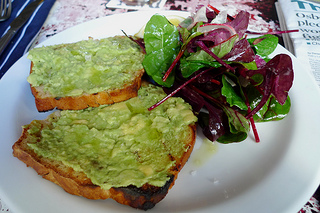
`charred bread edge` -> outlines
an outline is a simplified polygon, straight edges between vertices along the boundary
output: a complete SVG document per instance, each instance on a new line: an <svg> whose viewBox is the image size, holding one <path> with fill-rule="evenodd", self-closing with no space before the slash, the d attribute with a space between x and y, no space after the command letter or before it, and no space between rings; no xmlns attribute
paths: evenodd
<svg viewBox="0 0 320 213"><path fill-rule="evenodd" d="M23 147L23 143L28 137L28 129L24 129L21 136L16 143L12 146L13 150L13 155L26 164L27 167L31 167L40 175L44 178L62 187L67 192L71 194L85 197L89 199L104 199L111 198L119 203L130 206L134 208L145 210L152 208L165 197L169 190L174 184L178 174L187 161L193 149L196 138L196 124L192 125L189 125L190 136L189 141L186 145L187 150L180 159L176 160L176 165L171 169L172 176L168 182L162 187L157 187L147 184L145 184L140 188L133 186L114 188L109 189L111 190L104 190L99 186L93 184L89 178L85 178L85 181L79 181L67 172L62 172L54 166L45 162L30 149L26 150ZM70 173L74 173L73 169L69 167ZM46 121L42 122L44 127ZM82 176L86 176L84 172Z"/></svg>

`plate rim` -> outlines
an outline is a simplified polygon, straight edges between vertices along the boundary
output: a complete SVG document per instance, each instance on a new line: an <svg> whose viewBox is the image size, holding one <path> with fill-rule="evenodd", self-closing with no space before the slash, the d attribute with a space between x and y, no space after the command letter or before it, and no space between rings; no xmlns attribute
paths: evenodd
<svg viewBox="0 0 320 213"><path fill-rule="evenodd" d="M137 12L131 12L123 14L116 14L93 20L86 22L76 26L70 28L50 38L39 44L40 45L45 45L53 41L58 37L54 37L56 36L61 36L68 33L73 31L78 28L82 28L81 27L80 25L84 26L92 24L94 22L98 22L103 20L101 19L110 19L111 16L113 17L118 16L130 16L139 13L144 13L148 14L155 13L154 11L148 11L150 12L144 11L139 11ZM11 69L15 68L16 64L25 59L26 55L25 55L14 64L13 67L8 70L8 72L4 75L0 81L0 88L2 88L2 85L8 81L7 78L12 78L11 73L14 71ZM315 192L316 188L313 187L316 183L316 182L320 183L320 171L317 172L319 173L315 175L314 180L313 186L310 186L310 189L306 190L304 196L310 195L311 196L310 194L313 188ZM159 13L170 14L182 14L186 15L191 13L179 11L159 11ZM281 46L279 51L284 51L296 60L296 58L290 53ZM319 89L320 88L316 87L317 88L319 95ZM12 204L15 202L7 202ZM17 76L15 74L13 77ZM0 187L0 192L1 190L1 185ZM10 76L11 77L7 77L5 76ZM10 72L8 75L6 74ZM316 85L317 84L313 83L314 84ZM14 208L10 207L11 208L13 209ZM291 208L296 208L294 207L293 207ZM0 94L1 96L1 91Z"/></svg>

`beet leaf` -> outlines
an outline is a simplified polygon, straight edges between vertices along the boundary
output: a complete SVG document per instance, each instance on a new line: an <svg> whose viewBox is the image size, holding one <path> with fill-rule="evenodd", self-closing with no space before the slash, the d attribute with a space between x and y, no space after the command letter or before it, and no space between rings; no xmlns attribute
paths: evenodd
<svg viewBox="0 0 320 213"><path fill-rule="evenodd" d="M255 54L249 43L246 39L242 39L235 43L235 44L231 51L225 55L222 59L235 62L240 62L249 63L255 60Z"/></svg>
<svg viewBox="0 0 320 213"><path fill-rule="evenodd" d="M250 14L248 12L244 11L240 11L235 18L231 21L226 23L228 25L229 25L235 29L240 39L241 38L242 38L247 30L249 22L249 18Z"/></svg>
<svg viewBox="0 0 320 213"><path fill-rule="evenodd" d="M250 127L249 122L241 113L229 107L224 105L223 109L228 118L229 130L230 131L226 131L226 133L217 139L218 142L225 143L240 142L247 138L248 132L250 131Z"/></svg>
<svg viewBox="0 0 320 213"><path fill-rule="evenodd" d="M284 104L288 96L288 92L292 86L294 75L292 66L292 62L290 56L283 54L279 54L269 61L263 68L256 70L251 70L247 72L247 76L251 77L255 75L262 75L264 79L262 83L256 87L263 91L263 96L260 103L247 115L247 119L251 117L261 109L267 102L272 94L278 102L282 105Z"/></svg>

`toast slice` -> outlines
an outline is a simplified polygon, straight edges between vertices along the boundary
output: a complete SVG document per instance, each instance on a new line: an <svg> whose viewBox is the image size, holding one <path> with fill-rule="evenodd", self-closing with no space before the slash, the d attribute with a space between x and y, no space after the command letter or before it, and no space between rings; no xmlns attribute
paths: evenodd
<svg viewBox="0 0 320 213"><path fill-rule="evenodd" d="M13 146L13 155L36 171L42 177L59 185L68 193L92 199L104 199L111 198L120 203L134 208L146 210L153 207L164 198L174 183L179 173L191 154L195 142L196 132L196 118L193 114L189 105L179 98L172 98L150 112L147 110L147 106L165 96L162 89L150 85L139 90L139 96L126 101L107 106L76 111L54 111L47 119L39 121L35 120L28 125L24 126L22 134L18 141ZM80 132L81 138L74 137L73 130L85 124L93 130L104 128L102 136L108 138L100 145L97 152L81 147L90 147L87 142L91 137L94 144L99 137L92 136L88 133ZM116 127L106 126L101 123L94 127L90 120L104 119L103 111L114 118L114 122L122 121ZM89 172L86 167L81 167L89 161L99 166L89 168L99 168L102 174L98 173L97 177L103 177L101 182ZM67 156L68 160L63 157L52 157L64 152L73 146L74 140L83 145L70 150L74 155ZM61 138L55 135L64 128L68 129L65 136L47 146L45 140L50 140L54 137ZM116 161L120 168L120 173L115 172L116 179L122 179L120 183L105 176L112 175L111 171L116 170L112 161ZM57 151L53 151L59 146L55 143L65 143L68 148ZM108 155L113 156L98 163L95 157ZM93 152L94 160L89 160L84 156L86 152ZM111 139L118 140L111 146L107 145ZM65 124L68 120L74 125ZM79 161L72 159L80 156ZM128 171L125 175L121 175L123 171ZM129 161L131 155L134 162ZM126 148L119 149L120 145ZM106 169L102 167L109 164ZM155 98L154 93L160 98ZM93 113L98 109L99 113ZM125 111L129 113L128 117Z"/></svg>
<svg viewBox="0 0 320 213"><path fill-rule="evenodd" d="M123 101L136 96L141 84L141 78L144 73L142 62L144 55L138 45L127 37L123 36L116 36L98 40L90 39L68 44L63 44L37 48L30 51L28 57L31 61L30 75L28 78L35 101L37 109L41 112L51 110L55 108L63 110L77 110L84 109L88 107L95 107L106 104L111 104Z"/></svg>

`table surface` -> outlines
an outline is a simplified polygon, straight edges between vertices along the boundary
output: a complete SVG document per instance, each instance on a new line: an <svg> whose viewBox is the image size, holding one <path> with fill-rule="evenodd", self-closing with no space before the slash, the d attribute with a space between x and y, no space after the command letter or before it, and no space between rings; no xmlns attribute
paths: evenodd
<svg viewBox="0 0 320 213"><path fill-rule="evenodd" d="M33 46L38 44L44 41L50 37L64 30L87 21L114 14L129 12L131 9L117 8L119 9L111 8L107 8L106 5L112 0L56 0L56 1L51 10L46 21L43 26ZM239 0L234 0L230 1L222 0L215 0L214 2L209 0L167 0L162 9L165 10L179 10L191 12L194 12L197 6L210 4L219 9L220 10L228 10L229 15L234 15L241 10L249 11L251 15L249 24L251 30L260 31L272 31L280 29L274 4L275 0L245 0L247 1ZM320 207L319 203L320 197L320 191L319 188L312 198L309 201L298 213L315 213L320 212ZM0 212L5 212L12 213L9 206L5 204L0 195Z"/></svg>

